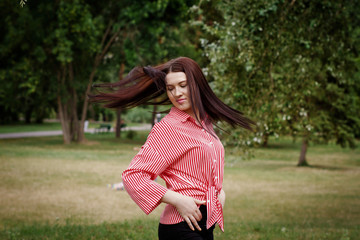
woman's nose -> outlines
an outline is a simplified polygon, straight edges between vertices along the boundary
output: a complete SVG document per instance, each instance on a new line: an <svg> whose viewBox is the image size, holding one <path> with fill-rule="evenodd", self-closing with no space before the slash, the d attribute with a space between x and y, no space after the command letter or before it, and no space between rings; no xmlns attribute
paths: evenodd
<svg viewBox="0 0 360 240"><path fill-rule="evenodd" d="M178 97L182 95L182 92L180 88L176 87L175 90L175 96Z"/></svg>

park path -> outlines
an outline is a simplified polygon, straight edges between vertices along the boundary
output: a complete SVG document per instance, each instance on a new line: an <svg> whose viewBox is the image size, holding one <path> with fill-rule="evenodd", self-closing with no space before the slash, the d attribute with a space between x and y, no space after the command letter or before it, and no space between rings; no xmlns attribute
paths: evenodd
<svg viewBox="0 0 360 240"><path fill-rule="evenodd" d="M28 132L8 133L4 133L0 134L0 139L6 139L19 138L36 137L51 136L55 136L62 135L62 130L55 130L51 131L38 131ZM129 130L135 131L139 131L150 130L151 128L151 124L144 124L140 126L138 126L126 127L121 130L124 131L131 131ZM91 133L95 133L97 129L93 128L90 128L92 129L88 129L84 132ZM111 127L110 132L114 132L114 131L113 127L112 129Z"/></svg>

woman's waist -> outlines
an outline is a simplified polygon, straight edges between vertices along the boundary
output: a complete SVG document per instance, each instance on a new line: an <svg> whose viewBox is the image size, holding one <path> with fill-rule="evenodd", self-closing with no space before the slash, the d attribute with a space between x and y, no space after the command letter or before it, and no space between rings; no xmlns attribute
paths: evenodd
<svg viewBox="0 0 360 240"><path fill-rule="evenodd" d="M174 176L170 177L166 176L161 176L161 178L165 181L166 185L167 188L173 191L189 196L203 196L210 189L214 189L219 192L222 188L222 184L220 182L216 184L215 184L211 182L196 180L191 179L188 177L178 176L174 177Z"/></svg>
<svg viewBox="0 0 360 240"><path fill-rule="evenodd" d="M173 205L168 204L163 211L160 218L160 223L165 224L176 224L180 222L184 221L184 219L177 210L176 207L172 206ZM205 221L207 220L207 209L206 205L201 205L200 204L199 209L202 215L202 220Z"/></svg>

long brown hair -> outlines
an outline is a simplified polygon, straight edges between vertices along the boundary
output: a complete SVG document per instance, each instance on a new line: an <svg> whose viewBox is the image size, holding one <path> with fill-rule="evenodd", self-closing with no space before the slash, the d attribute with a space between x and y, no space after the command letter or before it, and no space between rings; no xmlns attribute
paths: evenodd
<svg viewBox="0 0 360 240"><path fill-rule="evenodd" d="M210 87L199 65L192 59L185 57L181 57L171 60L163 64L153 67L136 67L122 80L116 83L107 83L94 85L94 87L99 87L105 90L89 96L92 102L96 102L105 103L104 107L111 108L131 108L143 104L169 104L171 103L166 94L166 75L170 72L184 72L187 78L187 83L189 90L191 105L197 120L209 121L212 123L219 121L224 121L228 123L233 127L240 126L246 129L252 130L253 121L244 116L241 112L230 107L221 101L214 93Z"/></svg>

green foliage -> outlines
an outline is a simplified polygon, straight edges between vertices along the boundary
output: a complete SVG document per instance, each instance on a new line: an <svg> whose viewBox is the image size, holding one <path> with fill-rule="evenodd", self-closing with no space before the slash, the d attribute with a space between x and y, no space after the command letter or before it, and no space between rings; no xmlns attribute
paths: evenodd
<svg viewBox="0 0 360 240"><path fill-rule="evenodd" d="M209 35L201 41L209 61L206 71L214 80L212 84L217 94L229 105L244 112L257 122L257 134L248 136L240 130L232 131L228 142L232 144L249 145L265 143L270 135L290 134L295 137L299 136L309 140L325 142L335 138L339 145L355 147L354 140L359 131L360 109L360 80L358 75L359 67L356 63L358 56L358 17L359 5L351 1L346 2L320 1L291 1L274 0L270 1L220 1L213 7L221 13L221 18L214 19L210 16L205 14L206 8L198 10L198 14L203 16L202 21L196 21Z"/></svg>
<svg viewBox="0 0 360 240"><path fill-rule="evenodd" d="M40 121L56 108L60 113L60 108L69 128L64 127L64 133L70 129L73 140L76 140L77 119L83 119L83 112L87 113L86 93L88 84L94 82L113 82L119 80L119 70L124 64L126 73L136 65L155 65L170 58L185 55L195 58L200 56L192 42L187 39L187 28L183 23L187 18L188 7L197 1L192 0L184 1L180 0L176 1L159 0L155 1L85 1L81 0L52 2L46 1L37 1L29 3L23 8L19 8L18 3L10 0L0 2L0 12L3 17L0 21L0 28L3 35L0 39L0 81L3 87L0 91L0 122L13 122L23 115L29 122L33 117Z"/></svg>
<svg viewBox="0 0 360 240"><path fill-rule="evenodd" d="M46 48L38 43L43 41L44 37L42 34L46 35L46 30L39 27L43 22L45 17L40 14L34 13L28 8L19 8L14 1L8 1L0 2L1 14L5 18L1 18L0 22L3 35L0 39L0 60L1 64L0 71L0 83L3 86L0 91L0 122L14 122L22 115L28 123L32 117L38 122L41 122L44 117L48 116L54 105L55 95L54 90L54 86L48 83L52 77L48 68L37 68L45 63L47 59Z"/></svg>
<svg viewBox="0 0 360 240"><path fill-rule="evenodd" d="M20 0L20 3L19 3L21 7L24 7L25 3L26 5L27 0Z"/></svg>
<svg viewBox="0 0 360 240"><path fill-rule="evenodd" d="M125 72L129 71L134 67L140 65L156 65L165 61L168 59L184 55L195 58L199 58L198 50L194 46L194 41L189 40L194 36L188 35L186 22L188 18L188 8L196 1L157 1L130 1L125 4L121 4L121 10L118 18L119 23L115 27L123 30L125 34L123 38L119 38L110 50L106 64L114 64L118 66L123 62L126 68ZM114 77L108 81L117 80ZM117 77L117 73L114 73L115 77Z"/></svg>
<svg viewBox="0 0 360 240"><path fill-rule="evenodd" d="M65 1L61 1L58 7L57 14L57 26L54 30L53 35L51 35L49 41L54 41L52 51L58 61L63 64L69 63L75 61L75 58L84 56L88 57L100 50L100 45L101 33L104 27L100 22L99 17L93 16L90 11L90 6L85 4L82 0L70 1L72 2Z"/></svg>
<svg viewBox="0 0 360 240"><path fill-rule="evenodd" d="M148 108L138 107L126 111L128 112L123 116L125 122L136 123L151 123L152 119L152 110Z"/></svg>

